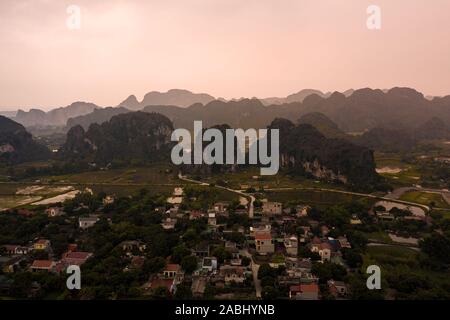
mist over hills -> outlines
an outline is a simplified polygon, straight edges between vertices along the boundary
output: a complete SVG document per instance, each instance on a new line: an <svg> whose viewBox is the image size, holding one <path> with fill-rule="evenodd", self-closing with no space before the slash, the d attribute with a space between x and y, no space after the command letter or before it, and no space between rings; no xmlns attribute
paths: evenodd
<svg viewBox="0 0 450 320"><path fill-rule="evenodd" d="M69 118L78 116L88 114L92 112L100 107L92 103L82 102L75 102L70 105L66 107L57 108L47 112L37 109L32 109L27 112L22 110L18 110L17 115L12 119L19 123L20 123L26 127L37 126L65 126Z"/></svg>
<svg viewBox="0 0 450 320"><path fill-rule="evenodd" d="M132 112L128 109L123 107L108 107L106 108L102 108L96 109L91 113L84 115L82 115L68 119L66 127L69 129L75 126L80 125L86 130L88 129L90 125L94 123L101 124L105 122L110 120L113 116L125 113Z"/></svg>
<svg viewBox="0 0 450 320"><path fill-rule="evenodd" d="M296 121L306 114L316 113L314 119L306 120L333 131L328 132L320 131L324 134L343 138L342 132L356 132L363 133L372 129L392 125L405 127L409 130L439 131L439 136L445 136L450 124L450 96L430 99L412 88L395 88L384 90L366 88L357 90L349 90L343 93L323 93L318 90L306 89L285 98L243 99L227 101L222 99L216 100L210 95L193 93L189 91L176 89L163 93L154 91L147 94L140 103L135 96L130 96L116 107L101 108L94 104L78 102L66 107L46 112L34 109L27 112L19 111L14 120L27 127L38 126L67 126L67 130L76 125L80 125L86 129L93 123L102 123L119 114L137 110L161 113L170 119L175 127L191 128L194 120L202 120L207 127L227 123L232 127L251 128L267 127L275 118L284 118ZM330 125L324 126L323 119L316 114L321 114L336 124L337 128L331 129ZM425 125L434 118L440 121ZM425 133L423 137L431 134ZM441 129L435 127L440 125Z"/></svg>
<svg viewBox="0 0 450 320"><path fill-rule="evenodd" d="M146 94L140 103L134 95L130 96L118 105L134 111L138 110L150 105L172 105L181 107L185 108L190 106L196 103L206 104L216 99L209 94L199 93L193 93L187 90L176 89L172 89L164 93L153 91Z"/></svg>
<svg viewBox="0 0 450 320"><path fill-rule="evenodd" d="M333 93L331 92L323 93L322 91L313 89L304 89L296 93L289 95L286 98L274 97L260 99L263 104L267 106L270 105L279 105L289 103L299 102L303 102L305 98L313 94L315 94L323 98L327 98ZM354 91L352 88L341 93L343 93L347 97L351 95Z"/></svg>
<svg viewBox="0 0 450 320"><path fill-rule="evenodd" d="M0 112L0 114L11 118L27 127L40 126L65 126L66 124L70 127L67 121L71 118L76 118L90 113L97 109L101 109L101 107L92 103L76 102L68 106L59 108L46 112L37 108L31 108L28 112L21 110ZM187 108L198 103L205 105L215 100L223 102L227 102L227 100L220 98L215 98L209 94L201 93L194 93L190 91L181 89L172 89L166 92L151 91L146 94L142 101L138 101L135 95L131 95L123 101L116 107L122 107L132 111L140 110L148 106L175 106L183 108ZM332 93L322 93L321 91L312 89L305 89L286 97L276 98L264 98L259 100L265 105L269 105L274 104L278 105L286 103L301 102L309 95L316 94L322 97L328 97ZM229 100L235 102L237 102L248 99L245 98ZM344 94L349 95L353 90L347 90ZM109 112L113 115L118 114L109 109ZM94 114L95 119L99 114Z"/></svg>
<svg viewBox="0 0 450 320"><path fill-rule="evenodd" d="M328 138L332 138L349 139L349 136L345 134L342 130L340 130L337 124L332 121L327 117L323 114L319 112L308 113L303 115L298 119L297 124L308 124L312 126L318 130L323 135Z"/></svg>
<svg viewBox="0 0 450 320"><path fill-rule="evenodd" d="M17 112L18 111L0 111L0 116L9 117L7 118L12 118L16 116Z"/></svg>

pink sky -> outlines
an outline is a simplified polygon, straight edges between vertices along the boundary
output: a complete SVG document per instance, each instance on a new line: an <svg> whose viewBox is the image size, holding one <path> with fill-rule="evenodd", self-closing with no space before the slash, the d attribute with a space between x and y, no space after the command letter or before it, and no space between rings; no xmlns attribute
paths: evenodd
<svg viewBox="0 0 450 320"><path fill-rule="evenodd" d="M328 91L367 87L384 89L396 86L411 86L427 95L450 95L450 1L446 0L344 0L82 0L0 0L0 109L16 107L39 107L45 109L67 105L78 100L92 102L104 106L117 104L132 93L141 99L146 92L154 90L163 91L173 88L181 88L225 98L284 96L305 88L313 88ZM382 12L382 30L369 31L366 26L366 9L371 4L380 5ZM72 31L66 27L66 9L70 4L80 5L82 12L82 30Z"/></svg>

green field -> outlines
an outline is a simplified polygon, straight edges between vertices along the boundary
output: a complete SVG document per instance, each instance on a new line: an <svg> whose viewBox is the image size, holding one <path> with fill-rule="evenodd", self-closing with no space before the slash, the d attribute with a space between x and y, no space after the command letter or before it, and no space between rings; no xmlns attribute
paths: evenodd
<svg viewBox="0 0 450 320"><path fill-rule="evenodd" d="M402 200L427 205L429 206L432 202L434 202L434 206L440 208L450 208L449 204L445 201L441 195L437 193L425 192L415 191L411 191L403 194L400 198Z"/></svg>
<svg viewBox="0 0 450 320"><path fill-rule="evenodd" d="M26 196L4 195L0 195L0 211L5 209L19 207L19 206L23 206L36 201L38 201L43 197L35 196Z"/></svg>
<svg viewBox="0 0 450 320"><path fill-rule="evenodd" d="M388 179L392 184L396 186L400 186L411 185L420 183L420 181L422 174L418 167L414 164L408 163L403 162L400 155L396 154L375 153L375 159L377 170L395 169L399 169L401 172L379 172L379 174Z"/></svg>
<svg viewBox="0 0 450 320"><path fill-rule="evenodd" d="M366 269L368 265L376 265L380 266L382 274L382 282L389 278L390 275L398 276L400 274L406 273L418 275L425 279L431 287L439 287L444 288L449 286L450 284L447 272L439 272L422 268L419 261L419 252L406 247L396 246L369 246L363 258L364 262L362 270Z"/></svg>
<svg viewBox="0 0 450 320"><path fill-rule="evenodd" d="M185 187L193 184L189 182L179 180L177 175L178 171L169 165L163 164L154 164L153 166L92 171L63 175L33 177L26 181L14 182L0 182L0 208L11 208L23 206L32 202L42 199L53 197L67 192L67 187L78 190L90 189L95 193L102 192L117 196L128 196L136 193L142 189L146 189L152 194L159 194L170 195L177 186ZM238 200L239 196L233 193L219 188L215 188L218 200L227 201ZM195 186L198 188L208 188L210 187Z"/></svg>
<svg viewBox="0 0 450 320"><path fill-rule="evenodd" d="M336 204L351 203L349 202L360 200L366 198L363 197L335 192L317 190L308 190L294 189L296 190L274 191L266 191L265 194L267 198L271 201L275 201L285 203L289 201L296 201L300 203L311 205L319 206L327 206Z"/></svg>
<svg viewBox="0 0 450 320"><path fill-rule="evenodd" d="M418 261L417 262L419 252L406 247L398 246L369 246L364 257L364 264L368 265L373 264L383 267L400 264L407 265L411 267L417 267Z"/></svg>
<svg viewBox="0 0 450 320"><path fill-rule="evenodd" d="M373 240L385 243L390 243L394 242L392 240L386 232L378 231L380 232L376 232L366 233L366 235L369 240Z"/></svg>
<svg viewBox="0 0 450 320"><path fill-rule="evenodd" d="M80 173L56 176L49 176L40 178L44 181L72 184L99 184L103 183L112 184L173 184L178 183L177 173L170 166L164 165L156 165L149 167L125 168L117 169L90 171Z"/></svg>
<svg viewBox="0 0 450 320"><path fill-rule="evenodd" d="M309 179L299 176L291 175L281 169L278 174L271 176L260 176L260 168L253 167L239 170L239 172L227 173L216 173L209 177L201 177L203 182L212 183L216 183L220 180L226 182L226 186L235 189L242 189L243 186L247 186L252 187L258 190L262 188L272 188L307 187L319 187L326 188L345 189L341 186L335 185L320 181Z"/></svg>

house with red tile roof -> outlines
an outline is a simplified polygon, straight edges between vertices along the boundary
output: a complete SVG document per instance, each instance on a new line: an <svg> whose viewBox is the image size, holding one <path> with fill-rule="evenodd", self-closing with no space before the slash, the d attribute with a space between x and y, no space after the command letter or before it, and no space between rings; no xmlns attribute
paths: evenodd
<svg viewBox="0 0 450 320"><path fill-rule="evenodd" d="M93 256L93 254L89 252L66 252L63 256L61 260L62 263L67 266L71 265L75 265L80 266L86 262L89 258Z"/></svg>
<svg viewBox="0 0 450 320"><path fill-rule="evenodd" d="M319 294L319 287L317 283L311 283L307 284L302 284L294 285L290 286L290 288L289 295L290 299L303 300L318 300Z"/></svg>
<svg viewBox="0 0 450 320"><path fill-rule="evenodd" d="M178 264L167 264L163 271L163 277L166 279L172 279L176 277L181 271L181 266Z"/></svg>
<svg viewBox="0 0 450 320"><path fill-rule="evenodd" d="M256 232L255 235L255 244L256 250L259 254L264 255L271 253L274 253L274 245L272 236L270 232Z"/></svg>
<svg viewBox="0 0 450 320"><path fill-rule="evenodd" d="M54 261L48 260L34 260L31 266L30 265L30 270L34 272L39 271L45 271L49 272L52 271L56 264Z"/></svg>
<svg viewBox="0 0 450 320"><path fill-rule="evenodd" d="M163 279L156 277L144 284L143 289L146 291L153 291L158 288L162 287L167 289L167 290L170 294L174 293L176 287L175 284L175 280L173 279Z"/></svg>

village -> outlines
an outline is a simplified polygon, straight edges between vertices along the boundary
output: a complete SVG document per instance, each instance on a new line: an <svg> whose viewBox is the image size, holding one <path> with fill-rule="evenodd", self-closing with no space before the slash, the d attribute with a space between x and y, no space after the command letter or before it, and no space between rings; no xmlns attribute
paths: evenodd
<svg viewBox="0 0 450 320"><path fill-rule="evenodd" d="M143 237L115 236L108 248L114 252L123 274L135 274L137 279L132 283L137 295L152 298L169 297L231 299L276 298L302 300L337 299L351 299L356 280L363 285L366 277L359 275L363 262L364 251L369 241L361 236L365 221L378 221L382 224L397 219L408 219L414 223L432 224L432 219L426 215L415 217L406 210L394 209L389 210L379 205L368 212L356 205L340 216L331 217L333 213L318 213L316 209L306 204L286 206L279 202L258 199L252 202L252 217L249 218L250 201L242 197L239 201L216 201L205 209L194 209L193 201L202 196L202 191L185 190L178 186L165 201L152 203L152 211L141 215L152 215L152 230L156 229L154 238L169 239L171 244L161 253L156 253L167 243L155 243ZM103 194L96 196L91 193L82 193L69 203L45 207L44 211L19 209L9 213L27 219L36 216L44 216L55 229L55 221L75 227L69 238L74 242L53 243L49 238L37 237L27 243L10 243L1 245L0 263L3 271L0 275L0 291L5 296L14 285L14 277L7 276L16 273L53 274L61 281L67 277L65 271L69 265L81 266L83 280L85 263L95 270L96 253L105 244L87 245L92 241L91 237L101 236L100 226L115 230L125 223L113 215L125 200ZM32 288L26 295L31 296L42 289L42 284L34 280ZM418 251L417 241L411 245ZM138 232L123 230L123 234ZM108 257L108 252L102 252L103 257ZM145 199L141 194L136 200ZM135 200L128 200L128 207ZM94 229L100 235L93 235ZM378 245L374 240L370 245ZM53 252L56 245L58 253ZM399 245L408 246L407 242Z"/></svg>

